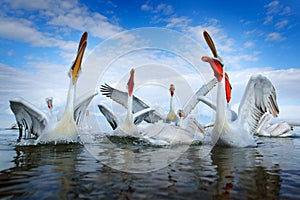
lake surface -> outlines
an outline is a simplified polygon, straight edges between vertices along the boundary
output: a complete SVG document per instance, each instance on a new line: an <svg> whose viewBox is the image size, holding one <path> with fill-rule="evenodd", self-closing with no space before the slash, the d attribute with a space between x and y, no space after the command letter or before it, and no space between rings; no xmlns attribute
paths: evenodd
<svg viewBox="0 0 300 200"><path fill-rule="evenodd" d="M200 155L204 152L202 145L190 145L179 158L160 168L138 173L133 173L118 170L109 166L98 160L90 152L89 148L81 144L57 145L18 146L14 145L18 135L18 130L8 130L0 129L0 199L133 199L268 199L300 199L300 137L282 138L270 138L260 137L258 147L252 148L233 148L215 147L205 155ZM123 144L120 148L142 152L152 150L156 151L158 147L153 146L130 144ZM114 155L108 150L103 150L100 156L114 159L114 164L125 162L116 151ZM136 157L134 162L144 162L143 157ZM300 136L300 127L295 127L294 131ZM96 144L90 144L97 148L104 147ZM167 149L159 147L163 152Z"/></svg>

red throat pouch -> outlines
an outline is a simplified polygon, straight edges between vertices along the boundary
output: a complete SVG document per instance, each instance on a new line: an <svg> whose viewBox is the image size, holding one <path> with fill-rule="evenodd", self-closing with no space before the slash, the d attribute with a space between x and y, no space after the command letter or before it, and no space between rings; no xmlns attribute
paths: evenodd
<svg viewBox="0 0 300 200"><path fill-rule="evenodd" d="M133 69L132 69L130 74L130 78L127 84L128 90L128 92L129 96L132 96L134 85L134 74L135 70Z"/></svg>
<svg viewBox="0 0 300 200"><path fill-rule="evenodd" d="M218 60L207 56L203 56L202 59L202 61L207 62L210 64L214 72L214 76L216 77L219 82L221 82L223 77L223 64Z"/></svg>
<svg viewBox="0 0 300 200"><path fill-rule="evenodd" d="M229 78L226 72L225 75L225 87L226 97L227 103L229 103L231 99L231 92L232 88L230 82L229 83Z"/></svg>
<svg viewBox="0 0 300 200"><path fill-rule="evenodd" d="M213 59L213 63L214 65L213 70L214 68L214 74L218 81L220 82L222 80L223 76L223 65L217 60Z"/></svg>

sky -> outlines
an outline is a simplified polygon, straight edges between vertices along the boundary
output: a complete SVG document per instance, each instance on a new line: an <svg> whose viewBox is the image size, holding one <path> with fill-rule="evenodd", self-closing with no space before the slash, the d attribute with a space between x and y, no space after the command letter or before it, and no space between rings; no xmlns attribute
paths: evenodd
<svg viewBox="0 0 300 200"><path fill-rule="evenodd" d="M186 91L189 87L189 94L195 91L203 83L209 80L211 74L207 75L209 69L202 71L201 54L212 55L203 39L202 32L205 28L211 35L219 53L223 59L232 84L232 108L237 111L241 99L246 85L251 75L262 74L271 80L276 89L278 106L280 110L279 120L300 121L300 65L299 49L300 41L300 2L292 0L217 1L210 2L201 0L177 1L134 0L130 1L106 1L102 0L86 1L67 0L63 1L54 0L34 1L14 0L16 1L2 0L0 4L0 96L0 127L8 127L16 121L9 107L9 100L20 96L46 112L45 98L50 96L54 97L54 106L58 109L64 107L69 81L67 74L72 63L76 56L78 42L82 33L87 31L89 35L87 49L84 56L82 73L78 83L80 93L89 89L97 91L98 86L105 82L113 86L126 82L130 69L133 65L140 74L136 84L137 88L135 92L148 103L159 104L165 103L164 109L168 109L168 92L169 82L175 82L177 99L174 106L182 106L189 96ZM95 104L110 101L99 95L95 99ZM159 76L161 81L153 80L150 76ZM170 74L180 74L173 80ZM160 69L167 73L155 73ZM193 47L186 48L189 41ZM199 74L195 74L199 66ZM99 114L96 110L91 113Z"/></svg>

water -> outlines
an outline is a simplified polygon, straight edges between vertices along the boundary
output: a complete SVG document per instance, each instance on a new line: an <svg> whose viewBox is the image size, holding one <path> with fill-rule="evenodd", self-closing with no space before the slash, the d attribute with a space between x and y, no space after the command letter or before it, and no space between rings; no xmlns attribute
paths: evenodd
<svg viewBox="0 0 300 200"><path fill-rule="evenodd" d="M201 145L192 145L180 158L160 169L145 173L130 173L117 170L107 166L96 160L89 152L85 146L79 144L59 145L15 146L15 141L18 135L18 131L1 129L0 134L0 198L7 199L135 199L239 199L300 199L300 137L286 138L259 138L260 144L255 148L232 148L216 147L206 156L201 156ZM133 151L144 151L157 148L145 145L123 144ZM300 128L296 127L294 131L300 134ZM122 162L117 155L114 160ZM110 152L103 152L103 156Z"/></svg>

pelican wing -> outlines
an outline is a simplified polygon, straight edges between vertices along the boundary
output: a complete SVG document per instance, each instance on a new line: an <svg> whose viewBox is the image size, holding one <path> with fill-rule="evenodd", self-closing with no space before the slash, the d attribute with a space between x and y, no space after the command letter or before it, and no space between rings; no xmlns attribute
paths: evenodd
<svg viewBox="0 0 300 200"><path fill-rule="evenodd" d="M187 115L191 113L192 111L200 101L207 103L206 101L202 101L202 97L208 94L216 84L218 79L214 78L211 80L206 84L205 84L200 88L198 90L185 104L183 108L184 113ZM211 108L215 110L215 105L214 108L210 106L212 105L206 104L211 107Z"/></svg>
<svg viewBox="0 0 300 200"><path fill-rule="evenodd" d="M140 111L136 113L135 112L133 116L134 124L137 125L140 123L147 117L156 110L152 109L154 108L147 108L145 109Z"/></svg>
<svg viewBox="0 0 300 200"><path fill-rule="evenodd" d="M204 96L200 96L199 98L198 96L198 100L205 104L215 111L216 111L216 103L214 102L209 98Z"/></svg>
<svg viewBox="0 0 300 200"><path fill-rule="evenodd" d="M104 115L108 122L111 126L114 131L118 126L119 122L117 118L113 113L112 111L107 108L103 105L99 104L98 107L102 114Z"/></svg>
<svg viewBox="0 0 300 200"><path fill-rule="evenodd" d="M127 108L128 94L129 93L125 92L119 90L112 87L107 84L103 84L105 85L101 85L100 90L104 96L105 96L112 99L114 101L118 103L124 107ZM133 95L133 101L132 112L135 113L145 109L150 108L150 106L149 106L141 100ZM154 111L154 112L149 113L149 115L144 119L146 122L153 123L163 120L163 117L158 113Z"/></svg>
<svg viewBox="0 0 300 200"><path fill-rule="evenodd" d="M239 115L237 119L239 124L241 124L248 132L253 133L257 127L259 121L264 114L268 112L274 117L278 117L279 109L276 100L276 92L274 87L270 80L265 77L261 75L252 76L249 81L246 88L245 92L239 107Z"/></svg>
<svg viewBox="0 0 300 200"><path fill-rule="evenodd" d="M48 123L48 119L46 115L41 111L33 105L22 98L14 98L9 101L10 103L10 107L14 114L16 119L17 123L20 124L29 130L27 131L35 135L39 136L44 129L47 123Z"/></svg>
<svg viewBox="0 0 300 200"><path fill-rule="evenodd" d="M261 130L266 129L268 124L271 119L271 115L269 113L265 113L267 114L263 115L259 121L257 126L254 132L255 134L260 132Z"/></svg>
<svg viewBox="0 0 300 200"><path fill-rule="evenodd" d="M78 98L75 102L74 111L74 119L76 123L76 125L80 125L80 124L83 120L86 114L87 110L87 109L89 105L92 100L98 93L93 91L89 91L89 92L84 94Z"/></svg>

